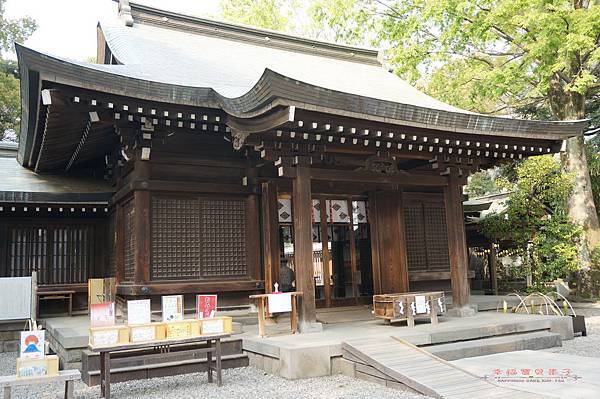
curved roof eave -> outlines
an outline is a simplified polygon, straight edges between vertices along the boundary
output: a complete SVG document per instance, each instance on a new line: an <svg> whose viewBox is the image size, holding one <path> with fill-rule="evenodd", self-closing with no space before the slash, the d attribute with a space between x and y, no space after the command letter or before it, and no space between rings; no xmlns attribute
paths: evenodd
<svg viewBox="0 0 600 399"><path fill-rule="evenodd" d="M49 81L72 86L152 101L199 107L219 108L230 115L240 118L252 118L260 115L279 105L295 106L296 108L342 116L395 124L459 133L553 140L563 140L583 133L588 124L588 120L566 121L536 121L501 117L470 113L453 112L394 102L346 93L308 84L265 69L261 77L251 89L239 97L231 98L222 95L212 88L186 86L154 81L136 77L134 72L128 70L126 65L104 65L74 62L42 53L20 45L16 45L21 72L38 71L40 81ZM29 90L27 79L22 82L22 93Z"/></svg>

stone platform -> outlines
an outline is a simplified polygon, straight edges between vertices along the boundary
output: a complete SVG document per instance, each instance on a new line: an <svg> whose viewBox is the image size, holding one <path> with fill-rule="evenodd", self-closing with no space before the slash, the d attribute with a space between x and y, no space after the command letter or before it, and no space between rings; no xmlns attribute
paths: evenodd
<svg viewBox="0 0 600 399"><path fill-rule="evenodd" d="M323 332L292 335L284 332L288 326L285 320L266 329L274 335L263 338L257 336L256 326L245 326L243 336L243 349L249 356L250 364L262 369L269 373L292 379L322 376L343 372L342 342L363 337L398 337L433 353L437 345L444 345L443 350L438 350L436 355L444 359L444 352L448 355L448 360L525 349L538 349L561 345L561 341L574 338L571 317L513 314L506 314L494 312L478 312L476 316L463 318L441 317L439 325L432 325L428 322L421 322L411 328L402 323L394 325L388 325L372 316L368 307L361 308L348 308L336 311L329 309L318 312L317 319L323 323ZM347 321L353 318L359 321Z"/></svg>

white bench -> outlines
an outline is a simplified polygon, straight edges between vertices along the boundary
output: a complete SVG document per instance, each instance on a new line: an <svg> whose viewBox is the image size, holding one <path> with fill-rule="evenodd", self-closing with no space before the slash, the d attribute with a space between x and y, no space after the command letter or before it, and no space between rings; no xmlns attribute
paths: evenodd
<svg viewBox="0 0 600 399"><path fill-rule="evenodd" d="M4 392L4 399L11 399L12 395L12 387L18 386L35 385L49 383L65 382L65 390L64 399L72 399L73 395L74 381L81 380L81 374L79 370L61 370L57 376L44 376L36 377L18 378L14 375L8 376L0 376L0 387L2 387Z"/></svg>

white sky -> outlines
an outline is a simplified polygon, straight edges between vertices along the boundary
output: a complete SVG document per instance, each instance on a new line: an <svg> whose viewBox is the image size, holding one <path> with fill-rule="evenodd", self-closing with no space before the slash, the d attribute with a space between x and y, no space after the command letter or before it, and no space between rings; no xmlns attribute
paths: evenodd
<svg viewBox="0 0 600 399"><path fill-rule="evenodd" d="M26 46L52 54L83 61L92 56L96 56L96 26L98 21L115 17L117 13L117 3L112 0L8 0L6 4L5 13L6 18L16 18L27 15L36 20L39 29L25 42ZM163 8L192 15L208 17L217 15L219 10L219 0L138 0L137 2L149 5L158 8Z"/></svg>

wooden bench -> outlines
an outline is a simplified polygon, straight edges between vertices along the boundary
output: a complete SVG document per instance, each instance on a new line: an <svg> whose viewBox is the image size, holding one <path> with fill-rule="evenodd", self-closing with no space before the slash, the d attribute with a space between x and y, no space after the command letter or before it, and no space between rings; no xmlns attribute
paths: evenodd
<svg viewBox="0 0 600 399"><path fill-rule="evenodd" d="M89 349L100 354L100 378L101 398L110 399L111 369L110 363L111 359L111 353L129 351L136 349L153 348L163 354L167 359L171 351L171 346L176 345L189 344L206 342L206 347L192 350L195 354L206 353L207 357L207 362L208 382L213 383L213 371L216 372L217 381L217 386L222 386L222 360L221 339L230 337L230 333L223 333L184 338L156 340L152 341L133 343L119 344L111 346L90 346ZM213 354L215 358L215 365L213 365Z"/></svg>
<svg viewBox="0 0 600 399"><path fill-rule="evenodd" d="M37 318L39 318L39 302L47 300L68 300L68 315L72 317L72 311L73 295L77 292L70 290L63 291L38 291L37 294L38 301L37 312Z"/></svg>
<svg viewBox="0 0 600 399"><path fill-rule="evenodd" d="M10 376L0 376L0 385L3 389L4 395L4 399L11 399L12 395L12 387L62 382L65 383L64 399L72 399L73 397L74 381L77 381L81 379L81 375L79 370L61 370L57 376L46 376L32 377L18 378L14 375Z"/></svg>

